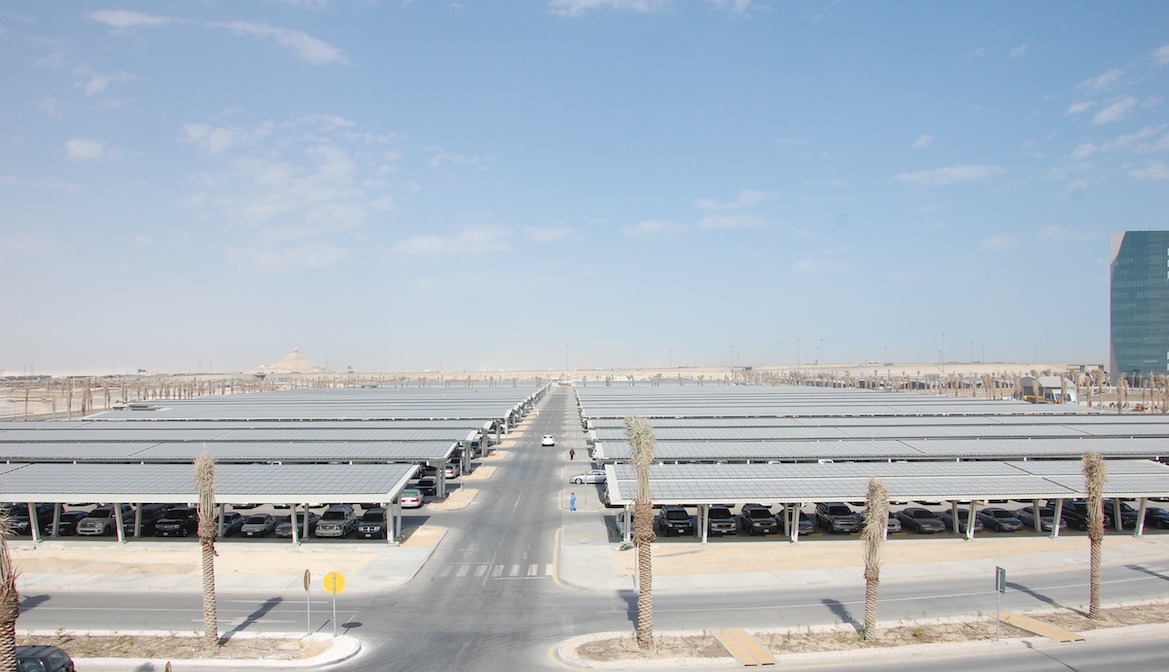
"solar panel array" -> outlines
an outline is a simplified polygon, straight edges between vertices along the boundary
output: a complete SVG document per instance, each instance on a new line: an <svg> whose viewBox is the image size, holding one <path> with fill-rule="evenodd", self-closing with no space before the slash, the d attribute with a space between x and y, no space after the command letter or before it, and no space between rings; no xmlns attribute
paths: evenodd
<svg viewBox="0 0 1169 672"><path fill-rule="evenodd" d="M853 389L747 386L664 386L577 388L582 413L591 430L596 458L610 465L610 501L623 504L635 488L626 438L624 416L645 416L655 428L655 464L650 473L655 503L809 502L863 499L870 475L880 477L897 499L1016 499L1076 497L1084 495L1079 459L1086 451L1100 451L1110 462L1109 494L1122 497L1169 496L1169 468L1154 461L1169 452L1169 416L1104 414L1078 405L1042 404Z"/></svg>

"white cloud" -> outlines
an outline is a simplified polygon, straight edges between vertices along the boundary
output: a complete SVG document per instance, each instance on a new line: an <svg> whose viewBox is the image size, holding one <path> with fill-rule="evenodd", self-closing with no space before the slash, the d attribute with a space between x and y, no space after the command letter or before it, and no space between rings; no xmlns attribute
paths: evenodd
<svg viewBox="0 0 1169 672"><path fill-rule="evenodd" d="M361 197L364 193L355 186L355 164L346 149L327 143L323 143L307 148L304 153L306 158L315 165L312 171L308 172L283 160L268 158L245 158L233 162L233 179L246 194L222 200L234 220L246 223L263 221L278 215L298 210L307 211L311 208L326 204L350 201Z"/></svg>
<svg viewBox="0 0 1169 672"><path fill-rule="evenodd" d="M1169 165L1157 160L1149 161L1148 167L1132 170L1128 173L1132 178L1143 181L1156 180L1169 180Z"/></svg>
<svg viewBox="0 0 1169 672"><path fill-rule="evenodd" d="M204 124L187 124L182 127L180 138L186 142L193 144L205 155L215 155L226 151L239 144L251 144L262 140L272 134L274 125L270 122L264 122L251 131L246 129L235 127L230 128L214 127Z"/></svg>
<svg viewBox="0 0 1169 672"><path fill-rule="evenodd" d="M11 176L0 176L0 185L5 185L49 189L57 189L69 192L81 191L81 186L73 183L64 183L52 181L35 180Z"/></svg>
<svg viewBox="0 0 1169 672"><path fill-rule="evenodd" d="M1024 242L1021 238L1013 234L1006 233L990 237L982 240L979 244L980 248L987 250L994 250L1009 249L1021 246Z"/></svg>
<svg viewBox="0 0 1169 672"><path fill-rule="evenodd" d="M233 21L229 22L218 22L206 24L213 27L226 29L240 35L248 35L264 38L271 38L279 44L291 49L303 59L315 64L338 62L346 62L344 55L339 49L302 31L271 26L262 22Z"/></svg>
<svg viewBox="0 0 1169 672"><path fill-rule="evenodd" d="M110 83L117 82L133 81L140 78L132 74L120 71L106 74L91 74L83 86L86 95L89 96L104 92ZM88 68L82 68L77 70L77 74L88 75Z"/></svg>
<svg viewBox="0 0 1169 672"><path fill-rule="evenodd" d="M944 211L950 206L937 204L925 204L906 210L912 214L926 214Z"/></svg>
<svg viewBox="0 0 1169 672"><path fill-rule="evenodd" d="M1106 91L1112 89L1124 73L1123 69L1113 68L1098 76L1087 79L1079 84L1079 88L1085 88L1093 92Z"/></svg>
<svg viewBox="0 0 1169 672"><path fill-rule="evenodd" d="M1125 118L1131 110L1138 102L1136 98L1127 95L1114 100L1111 104L1098 112L1093 119L1093 124L1101 124L1119 121Z"/></svg>
<svg viewBox="0 0 1169 672"><path fill-rule="evenodd" d="M1164 148L1169 148L1169 136L1164 137L1156 144L1139 142L1162 131L1166 126L1147 126L1136 132L1119 136L1115 139L1103 142L1098 145L1091 143L1084 143L1080 145L1072 152L1071 157L1078 160L1085 159L1098 152L1122 149L1135 148L1139 151L1151 151Z"/></svg>
<svg viewBox="0 0 1169 672"><path fill-rule="evenodd" d="M1074 115L1083 112L1096 106L1098 104L1093 101L1085 101L1071 104L1065 113L1067 115Z"/></svg>
<svg viewBox="0 0 1169 672"><path fill-rule="evenodd" d="M525 229L525 234L527 238L539 243L549 243L573 237L579 232L571 227L561 226L559 227L529 227Z"/></svg>
<svg viewBox="0 0 1169 672"><path fill-rule="evenodd" d="M506 238L511 234L506 227L486 225L477 225L469 227L450 236L430 234L412 236L398 243L393 247L393 251L399 254L409 256L460 255L469 255L498 252L508 249Z"/></svg>
<svg viewBox="0 0 1169 672"><path fill-rule="evenodd" d="M46 115L58 118L63 118L63 106L61 101L53 96L40 99L36 104L38 110Z"/></svg>
<svg viewBox="0 0 1169 672"><path fill-rule="evenodd" d="M652 237L674 235L684 230L684 226L665 220L644 220L634 225L628 225L624 227L622 231L623 235L637 237Z"/></svg>
<svg viewBox="0 0 1169 672"><path fill-rule="evenodd" d="M72 160L91 160L116 158L121 153L117 150L98 140L87 138L75 138L66 142L66 158Z"/></svg>
<svg viewBox="0 0 1169 672"><path fill-rule="evenodd" d="M707 0L712 4L733 14L740 14L744 13L750 8L752 0Z"/></svg>
<svg viewBox="0 0 1169 672"><path fill-rule="evenodd" d="M909 173L898 173L893 178L898 181L922 185L943 185L956 182L981 180L1005 170L999 166L973 165L957 165L935 169L918 171Z"/></svg>
<svg viewBox="0 0 1169 672"><path fill-rule="evenodd" d="M1088 185L1085 180L1080 179L1072 182L1065 186L1063 192L1063 196L1066 198L1073 198L1082 195Z"/></svg>
<svg viewBox="0 0 1169 672"><path fill-rule="evenodd" d="M1154 58L1155 58L1159 65L1164 65L1169 64L1169 45L1165 45L1153 51Z"/></svg>
<svg viewBox="0 0 1169 672"><path fill-rule="evenodd" d="M923 134L911 145L912 149L920 149L928 147L932 145L934 141L934 136L927 134Z"/></svg>
<svg viewBox="0 0 1169 672"><path fill-rule="evenodd" d="M813 273L842 272L850 270L856 267L856 263L842 260L827 260L821 261L803 260L798 262L791 268L791 272L796 273Z"/></svg>
<svg viewBox="0 0 1169 672"><path fill-rule="evenodd" d="M1050 225L1042 229L1034 235L1035 240L1043 242L1053 242L1076 243L1094 240L1097 236L1090 232L1078 229L1056 225Z"/></svg>
<svg viewBox="0 0 1169 672"><path fill-rule="evenodd" d="M1010 50L1010 56L1013 58L1019 58L1025 55L1029 45L1026 43L1023 44Z"/></svg>
<svg viewBox="0 0 1169 672"><path fill-rule="evenodd" d="M767 219L761 216L752 214L721 214L719 215L710 215L705 217L700 220L698 226L702 229L723 229L746 228L758 228L766 225Z"/></svg>
<svg viewBox="0 0 1169 672"><path fill-rule="evenodd" d="M789 137L787 138L781 138L776 141L777 147L782 148L801 146L807 144L807 140L801 138Z"/></svg>
<svg viewBox="0 0 1169 672"><path fill-rule="evenodd" d="M555 14L574 17L579 16L592 9L605 8L641 12L654 12L666 8L669 4L669 0L550 0L548 4L550 11Z"/></svg>
<svg viewBox="0 0 1169 672"><path fill-rule="evenodd" d="M305 123L317 123L321 125L323 131L331 131L340 128L354 126L357 122L336 115L312 114L300 117L298 121Z"/></svg>
<svg viewBox="0 0 1169 672"><path fill-rule="evenodd" d="M439 151L428 160L428 165L434 168L438 168L445 164L450 164L456 166L466 166L477 167L482 163L482 159L457 153L452 153Z"/></svg>
<svg viewBox="0 0 1169 672"><path fill-rule="evenodd" d="M241 271L252 274L265 274L275 272L324 268L336 264L351 255L350 250L342 247L314 244L306 244L282 249L232 248L227 250L228 258L235 262Z"/></svg>
<svg viewBox="0 0 1169 672"><path fill-rule="evenodd" d="M720 203L712 199L701 198L696 201L696 207L705 211L712 211L734 209L756 205L776 197L778 192L757 190L741 190L733 201Z"/></svg>
<svg viewBox="0 0 1169 672"><path fill-rule="evenodd" d="M116 28L129 28L143 26L159 26L178 21L178 18L150 15L128 10L98 10L90 14L90 18Z"/></svg>

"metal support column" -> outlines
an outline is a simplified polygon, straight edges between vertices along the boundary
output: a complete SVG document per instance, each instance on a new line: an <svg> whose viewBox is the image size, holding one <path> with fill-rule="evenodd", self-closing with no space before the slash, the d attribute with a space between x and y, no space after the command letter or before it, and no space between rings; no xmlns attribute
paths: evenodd
<svg viewBox="0 0 1169 672"><path fill-rule="evenodd" d="M1143 529L1145 521L1147 501L1147 497L1142 497L1139 499L1138 510L1138 516L1133 535L1135 537L1139 537L1143 536Z"/></svg>
<svg viewBox="0 0 1169 672"><path fill-rule="evenodd" d="M1056 540L1059 536L1060 525L1062 520L1062 499L1057 499L1056 504L1053 509L1053 514L1051 538Z"/></svg>

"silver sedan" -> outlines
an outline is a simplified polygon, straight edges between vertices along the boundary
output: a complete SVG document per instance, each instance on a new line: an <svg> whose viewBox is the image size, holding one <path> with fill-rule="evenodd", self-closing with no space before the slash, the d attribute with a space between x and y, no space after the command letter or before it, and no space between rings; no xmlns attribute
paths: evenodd
<svg viewBox="0 0 1169 672"><path fill-rule="evenodd" d="M584 473L575 475L569 478L569 481L576 484L597 483L606 483L606 474L604 470L595 469Z"/></svg>

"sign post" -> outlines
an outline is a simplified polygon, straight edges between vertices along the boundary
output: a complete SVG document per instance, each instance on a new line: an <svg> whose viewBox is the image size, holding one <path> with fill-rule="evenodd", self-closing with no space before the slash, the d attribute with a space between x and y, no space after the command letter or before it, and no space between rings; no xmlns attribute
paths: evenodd
<svg viewBox="0 0 1169 672"><path fill-rule="evenodd" d="M311 578L310 570L306 569L304 575L303 583L306 594L306 635L311 635L312 631L311 626L311 596L309 592L310 588Z"/></svg>
<svg viewBox="0 0 1169 672"><path fill-rule="evenodd" d="M996 633L995 642L998 643L1000 638L1001 618L1001 595L1005 594L1006 586L1006 570L1000 567L996 567L995 587L996 589Z"/></svg>
<svg viewBox="0 0 1169 672"><path fill-rule="evenodd" d="M329 572L324 578L324 584L325 590L333 595L333 632L335 638L337 635L336 597L336 594L344 590L345 584L345 579L339 572Z"/></svg>

